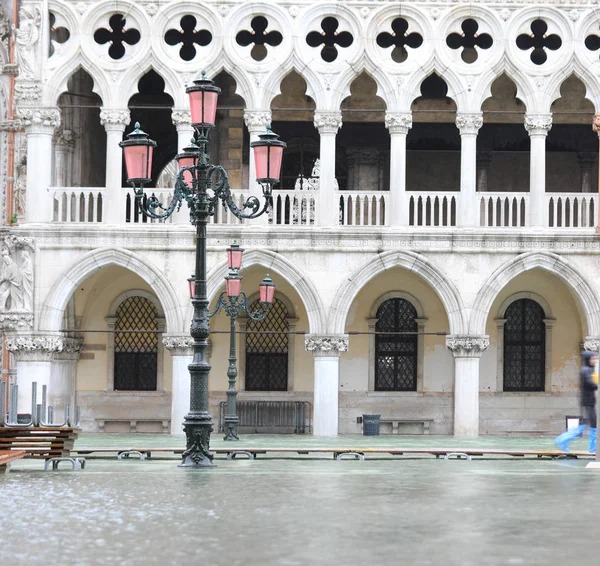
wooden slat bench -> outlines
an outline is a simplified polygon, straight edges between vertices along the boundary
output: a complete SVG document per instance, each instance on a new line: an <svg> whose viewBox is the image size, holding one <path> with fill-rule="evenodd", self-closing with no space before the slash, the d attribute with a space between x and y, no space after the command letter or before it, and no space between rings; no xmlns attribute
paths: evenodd
<svg viewBox="0 0 600 566"><path fill-rule="evenodd" d="M80 431L80 429L66 427L62 428L30 428L8 427L0 427L0 450L21 450L25 452L25 458L44 459L55 457L69 456Z"/></svg>
<svg viewBox="0 0 600 566"><path fill-rule="evenodd" d="M391 423L392 427L392 434L398 434L400 424L423 424L423 434L430 434L430 426L434 419L410 419L400 418L386 417L384 418L380 418L380 423Z"/></svg>
<svg viewBox="0 0 600 566"><path fill-rule="evenodd" d="M162 433L169 433L171 419L151 418L153 417L141 418L106 418L96 418L100 432L104 432L106 422L107 423L129 423L130 432L135 433L137 432L137 426L138 422L161 422Z"/></svg>
<svg viewBox="0 0 600 566"><path fill-rule="evenodd" d="M0 474L1 474L8 470L8 467L11 462L21 459L25 456L25 450L10 450L6 451L4 450L0 450Z"/></svg>

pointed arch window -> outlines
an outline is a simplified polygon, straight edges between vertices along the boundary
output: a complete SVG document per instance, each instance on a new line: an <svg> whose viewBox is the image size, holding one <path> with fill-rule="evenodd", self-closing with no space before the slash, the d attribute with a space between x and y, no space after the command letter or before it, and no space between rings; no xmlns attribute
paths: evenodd
<svg viewBox="0 0 600 566"><path fill-rule="evenodd" d="M143 391L157 391L158 350L158 315L156 307L149 299L137 295L125 299L119 306L116 311L114 342L114 390Z"/></svg>
<svg viewBox="0 0 600 566"><path fill-rule="evenodd" d="M377 322L375 326L376 335L375 340L375 391L417 391L418 341L418 334L417 312L415 308L408 300L401 298L393 298L385 301L378 309L376 314Z"/></svg>
<svg viewBox="0 0 600 566"><path fill-rule="evenodd" d="M531 391L545 391L546 345L546 328L545 313L540 304L531 299L520 299L511 303L505 311L503 359L503 389L508 392Z"/></svg>

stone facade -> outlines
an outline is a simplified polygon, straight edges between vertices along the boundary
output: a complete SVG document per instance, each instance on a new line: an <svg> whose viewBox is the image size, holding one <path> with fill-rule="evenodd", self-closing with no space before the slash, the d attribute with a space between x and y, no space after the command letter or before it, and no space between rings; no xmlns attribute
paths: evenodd
<svg viewBox="0 0 600 566"><path fill-rule="evenodd" d="M194 234L184 207L165 222L150 222L139 216L123 177L120 142L136 121L158 142L151 192L169 202L176 169L171 160L194 136L184 88L205 69L222 90L209 156L227 169L235 202L261 195L249 147L269 123L287 144L282 175L269 215L242 223L219 207L209 228L209 294L213 303L222 289L226 248L233 240L245 248L243 289L250 295L268 270L286 304L288 323L288 391L245 391L246 355L239 341L241 400L295 400L312 402L314 434L359 433L361 413L431 419L432 434L462 434L560 431L565 415L577 410L579 346L596 347L600 336L600 243L597 239L600 90L600 33L592 2L441 3L425 1L318 4L310 0L256 4L241 1L173 2L42 2L28 0L17 23L16 60L11 62L0 32L0 149L14 145L11 178L5 150L0 152L2 208L2 248L16 266L12 279L2 266L1 292L15 297L0 314L9 359L4 370L26 389L33 376L58 399L79 402L86 430L116 430L130 419L178 433L189 395L189 305L187 280L193 268ZM134 297L149 299L156 307L157 389L152 391L114 389L118 308ZM376 371L379 307L394 298L412 304L416 328L415 385L409 390L381 390ZM505 379L510 363L506 311L523 298L543 308L543 384L534 391L510 391ZM227 388L228 320L212 319L210 401L214 418ZM21 282L31 282L31 300L25 301ZM196 20L194 31L182 23L188 14ZM261 32L256 17L266 18L267 30ZM18 69L13 89L7 73ZM321 40L331 33L333 48Z"/></svg>

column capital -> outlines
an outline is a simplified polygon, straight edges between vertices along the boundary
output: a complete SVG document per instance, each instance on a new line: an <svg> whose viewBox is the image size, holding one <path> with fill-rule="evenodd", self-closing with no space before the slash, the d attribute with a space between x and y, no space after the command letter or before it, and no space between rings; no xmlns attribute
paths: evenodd
<svg viewBox="0 0 600 566"><path fill-rule="evenodd" d="M455 358L479 358L485 350L490 346L489 336L448 335L446 338L446 346L452 353Z"/></svg>
<svg viewBox="0 0 600 566"><path fill-rule="evenodd" d="M593 130L598 136L600 139L600 113L596 113L598 114L594 114L593 118L592 127Z"/></svg>
<svg viewBox="0 0 600 566"><path fill-rule="evenodd" d="M116 131L123 132L125 128L130 122L130 111L127 109L122 109L102 108L100 114L100 123L104 126L107 131Z"/></svg>
<svg viewBox="0 0 600 566"><path fill-rule="evenodd" d="M312 352L315 357L339 357L344 352L348 351L349 343L349 335L305 335L305 345L306 351Z"/></svg>
<svg viewBox="0 0 600 566"><path fill-rule="evenodd" d="M59 108L55 107L41 107L19 106L16 113L24 128L29 132L53 134L55 129L61 125L61 113Z"/></svg>
<svg viewBox="0 0 600 566"><path fill-rule="evenodd" d="M78 339L68 338L58 334L37 334L33 333L27 334L16 333L6 335L6 349L13 354L17 361L50 361L57 358L57 354L68 355L79 355L84 341Z"/></svg>
<svg viewBox="0 0 600 566"><path fill-rule="evenodd" d="M525 117L524 127L530 135L542 135L547 136L548 133L552 126L552 114L526 114Z"/></svg>
<svg viewBox="0 0 600 566"><path fill-rule="evenodd" d="M598 352L600 349L600 337L586 336L584 342L584 349L588 351Z"/></svg>
<svg viewBox="0 0 600 566"><path fill-rule="evenodd" d="M342 125L342 115L340 111L315 111L314 116L314 125L320 134L336 134Z"/></svg>
<svg viewBox="0 0 600 566"><path fill-rule="evenodd" d="M465 135L468 134L473 135L477 135L478 131L482 127L483 123L482 113L458 113L455 122L456 126L459 130L461 135Z"/></svg>
<svg viewBox="0 0 600 566"><path fill-rule="evenodd" d="M386 112L385 117L385 125L388 129L391 135L398 134L402 134L406 135L412 126L412 112Z"/></svg>
<svg viewBox="0 0 600 566"><path fill-rule="evenodd" d="M172 122L176 127L177 131L184 130L188 130L192 129L191 112L188 110L174 109L172 112Z"/></svg>
<svg viewBox="0 0 600 566"><path fill-rule="evenodd" d="M189 335L185 334L169 335L163 336L162 343L170 352L172 356L190 356L193 352L192 350L194 342L193 338Z"/></svg>
<svg viewBox="0 0 600 566"><path fill-rule="evenodd" d="M244 110L244 120L249 132L250 133L259 134L264 133L267 126L271 124L272 115L270 110Z"/></svg>

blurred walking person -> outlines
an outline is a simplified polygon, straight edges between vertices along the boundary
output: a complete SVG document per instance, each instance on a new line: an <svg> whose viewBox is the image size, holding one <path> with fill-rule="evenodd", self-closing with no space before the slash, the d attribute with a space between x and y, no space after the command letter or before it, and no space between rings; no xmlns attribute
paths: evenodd
<svg viewBox="0 0 600 566"><path fill-rule="evenodd" d="M582 353L581 380L581 405L585 410L587 418L587 424L582 424L574 429L566 431L555 439L555 443L561 451L568 452L569 443L576 438L581 437L588 426L590 430L589 437L589 453L596 453L597 423L596 406L596 397L595 392L598 388L598 375L595 370L596 365L598 361L598 355L594 352L586 351Z"/></svg>

